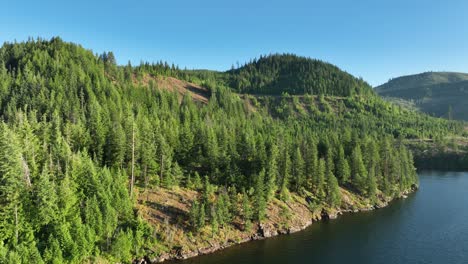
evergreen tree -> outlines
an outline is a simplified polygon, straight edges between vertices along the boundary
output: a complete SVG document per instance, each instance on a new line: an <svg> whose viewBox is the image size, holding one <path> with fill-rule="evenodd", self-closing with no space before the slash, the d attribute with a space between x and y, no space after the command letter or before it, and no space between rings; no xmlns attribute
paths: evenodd
<svg viewBox="0 0 468 264"><path fill-rule="evenodd" d="M292 161L292 174L295 179L295 183L294 190L299 193L300 188L304 186L305 179L304 172L304 161L300 150L298 146L295 152L294 153Z"/></svg>
<svg viewBox="0 0 468 264"><path fill-rule="evenodd" d="M200 206L198 215L198 219L197 230L199 230L205 226L206 218L206 204L204 203L203 202Z"/></svg>
<svg viewBox="0 0 468 264"><path fill-rule="evenodd" d="M280 198L284 201L290 200L289 199L289 191L288 191L290 176L290 163L291 163L289 155L287 150L285 150L283 163L281 184L280 191Z"/></svg>
<svg viewBox="0 0 468 264"><path fill-rule="evenodd" d="M333 172L333 169L331 164L333 164L333 160L330 154L327 159L326 170L326 183L327 189L326 193L327 195L327 199L329 206L334 207L340 206L341 202L341 194L337 179L336 178Z"/></svg>
<svg viewBox="0 0 468 264"><path fill-rule="evenodd" d="M326 187L326 164L325 160L322 158L318 161L317 176L317 180L315 184L315 188L314 188L316 196L320 199L322 199L326 197L325 189Z"/></svg>
<svg viewBox="0 0 468 264"><path fill-rule="evenodd" d="M350 179L351 173L350 169L349 164L345 156L344 149L342 145L339 146L339 147L336 164L336 173L340 183L344 185L348 183Z"/></svg>
<svg viewBox="0 0 468 264"><path fill-rule="evenodd" d="M242 213L243 219L247 229L249 229L251 224L252 214L252 210L249 197L245 191L243 191L242 194Z"/></svg>
<svg viewBox="0 0 468 264"><path fill-rule="evenodd" d="M353 183L354 187L362 194L366 194L367 193L366 188L367 190L366 185L367 173L363 160L360 146L358 144L354 149L352 155L352 165L351 167Z"/></svg>
<svg viewBox="0 0 468 264"><path fill-rule="evenodd" d="M267 202L274 198L277 188L277 179L278 171L277 158L279 153L278 150L277 146L273 144L271 147L269 158L267 166L267 175L266 194L266 198Z"/></svg>
<svg viewBox="0 0 468 264"><path fill-rule="evenodd" d="M25 181L25 173L23 170L21 155L16 136L9 130L5 124L0 124L0 209L0 237L4 240L13 241L11 245L17 245L19 242L19 234L22 230L24 221L23 212L24 199L26 198L26 190L27 184Z"/></svg>
<svg viewBox="0 0 468 264"><path fill-rule="evenodd" d="M265 170L263 170L256 176L255 191L255 204L254 202L255 208L255 220L260 221L264 220L267 203L266 201L264 183L265 174Z"/></svg>
<svg viewBox="0 0 468 264"><path fill-rule="evenodd" d="M214 235L218 233L219 229L218 214L217 216L216 210L214 206L212 206L211 209L211 221L212 235L214 238Z"/></svg>
<svg viewBox="0 0 468 264"><path fill-rule="evenodd" d="M58 199L54 182L50 180L49 172L47 166L44 167L37 184L36 184L34 189L35 209L37 210L36 217L38 226L46 226L51 222L57 220L57 216L58 208L57 203Z"/></svg>
<svg viewBox="0 0 468 264"><path fill-rule="evenodd" d="M199 226L200 210L200 206L197 200L193 201L190 208L189 217L189 221L191 226L194 230L198 231Z"/></svg>

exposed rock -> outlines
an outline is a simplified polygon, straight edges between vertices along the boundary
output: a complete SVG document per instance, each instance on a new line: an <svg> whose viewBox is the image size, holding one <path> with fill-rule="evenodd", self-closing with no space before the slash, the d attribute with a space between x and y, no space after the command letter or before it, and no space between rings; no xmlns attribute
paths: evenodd
<svg viewBox="0 0 468 264"><path fill-rule="evenodd" d="M261 235L263 234L257 233L256 233L251 236L251 240L260 240L266 238Z"/></svg>
<svg viewBox="0 0 468 264"><path fill-rule="evenodd" d="M179 259L186 259L194 257L199 255L197 251L181 251L179 255Z"/></svg>
<svg viewBox="0 0 468 264"><path fill-rule="evenodd" d="M337 211L333 211L331 212L325 209L323 209L321 213L322 219L325 220L331 220L336 219L338 215Z"/></svg>
<svg viewBox="0 0 468 264"><path fill-rule="evenodd" d="M309 219L301 219L301 221L290 222L288 227L286 228L282 225L268 223L260 223L255 233L249 235L243 236L238 240L229 239L223 243L219 244L211 241L207 241L211 246L195 249L197 250L185 250L181 247L174 247L170 253L162 253L157 257L151 260L146 257L142 259L136 260L132 263L137 264L158 263L169 260L182 259L190 258L201 255L209 254L236 244L239 244L254 240L258 240L284 234L290 234L298 232L305 229L314 222L321 220L326 220L335 219L340 215L346 213L368 211L381 208L386 207L392 199L387 197L379 197L379 201L374 205L360 205L357 209L349 204L338 210L330 209L323 209L318 213L312 214ZM401 194L395 198L405 198L413 191L417 190L418 186L411 186L411 189L401 193Z"/></svg>
<svg viewBox="0 0 468 264"><path fill-rule="evenodd" d="M293 226L295 227L289 227L288 230L288 234L296 233L297 232L303 230L299 227Z"/></svg>
<svg viewBox="0 0 468 264"><path fill-rule="evenodd" d="M150 261L152 262L150 263L157 263L164 262L164 261L173 259L175 258L168 253L163 253L161 254L154 259Z"/></svg>
<svg viewBox="0 0 468 264"><path fill-rule="evenodd" d="M267 238L278 235L278 233L276 229L272 229L272 227L263 223L262 222L259 226L258 232L262 237Z"/></svg>
<svg viewBox="0 0 468 264"><path fill-rule="evenodd" d="M211 253L218 250L219 248L219 246L211 246L213 247L208 247L199 249L198 252L201 255L203 255Z"/></svg>

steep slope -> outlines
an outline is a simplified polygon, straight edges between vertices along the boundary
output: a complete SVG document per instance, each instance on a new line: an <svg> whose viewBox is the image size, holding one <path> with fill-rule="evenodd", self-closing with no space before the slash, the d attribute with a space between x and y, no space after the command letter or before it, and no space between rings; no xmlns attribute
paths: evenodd
<svg viewBox="0 0 468 264"><path fill-rule="evenodd" d="M148 87L152 87L158 89L165 90L179 94L181 98L186 95L190 96L194 101L199 102L206 104L209 101L210 91L206 88L196 84L174 78L175 77L158 76L154 76L149 74L145 74L142 78L135 77L133 81L135 85L139 85Z"/></svg>
<svg viewBox="0 0 468 264"><path fill-rule="evenodd" d="M381 95L387 97L401 98L412 102L422 111L435 116L439 117L468 120L468 104L466 103L468 99L468 74L463 73L445 72L428 72L420 74L401 77L393 79L386 83L374 89Z"/></svg>

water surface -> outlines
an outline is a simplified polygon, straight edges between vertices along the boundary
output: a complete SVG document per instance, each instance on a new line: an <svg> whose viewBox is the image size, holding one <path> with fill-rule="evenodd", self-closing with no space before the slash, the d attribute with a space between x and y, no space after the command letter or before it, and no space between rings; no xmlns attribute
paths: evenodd
<svg viewBox="0 0 468 264"><path fill-rule="evenodd" d="M182 264L212 264L217 263L230 264L321 263L357 263L361 264L370 263L439 263L443 264L468 263L468 172L436 172L420 172L420 189L406 199L396 201L386 208L370 212L344 215L335 220L317 223L303 231L291 235L281 236L264 240L250 242L232 247L212 254L183 261L175 262Z"/></svg>

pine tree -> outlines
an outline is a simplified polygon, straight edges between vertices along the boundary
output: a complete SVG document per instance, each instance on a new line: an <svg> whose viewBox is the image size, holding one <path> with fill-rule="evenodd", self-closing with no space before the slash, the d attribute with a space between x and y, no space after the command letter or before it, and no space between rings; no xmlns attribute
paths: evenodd
<svg viewBox="0 0 468 264"><path fill-rule="evenodd" d="M366 155L367 171L366 186L367 190L366 191L367 197L374 201L377 193L378 185L377 187L378 171L379 171L378 166L379 166L378 162L380 158L378 148L376 143L372 140L368 142L366 149Z"/></svg>
<svg viewBox="0 0 468 264"><path fill-rule="evenodd" d="M344 149L342 145L339 146L339 147L336 165L336 173L340 183L343 185L347 184L349 182L350 178L351 171L350 170L349 164L345 156Z"/></svg>
<svg viewBox="0 0 468 264"><path fill-rule="evenodd" d="M194 175L193 184L195 189L198 190L202 189L203 186L201 178L198 172L195 172Z"/></svg>
<svg viewBox="0 0 468 264"><path fill-rule="evenodd" d="M5 124L0 124L0 209L0 236L5 240L11 241L12 245L16 245L19 241L19 234L22 230L23 214L23 201L26 197L26 185L22 163L21 155L16 136L7 128Z"/></svg>
<svg viewBox="0 0 468 264"><path fill-rule="evenodd" d="M235 186L232 186L228 188L229 197L230 205L230 213L234 216L239 214L240 208L239 210L238 194L236 189Z"/></svg>
<svg viewBox="0 0 468 264"><path fill-rule="evenodd" d="M320 199L322 199L326 197L325 189L326 187L326 164L325 160L322 158L318 161L317 176L317 181L315 184L315 188L314 188L316 196Z"/></svg>
<svg viewBox="0 0 468 264"><path fill-rule="evenodd" d="M371 166L369 169L367 179L366 185L367 187L366 193L368 198L372 199L370 200L375 200L377 192L377 182L376 178L377 178L375 166Z"/></svg>
<svg viewBox="0 0 468 264"><path fill-rule="evenodd" d="M245 191L243 191L242 196L242 213L243 219L247 229L249 229L251 223L252 215L252 210L249 197Z"/></svg>
<svg viewBox="0 0 468 264"><path fill-rule="evenodd" d="M352 173L352 178L354 187L362 194L366 194L366 185L367 173L363 160L360 146L359 145L354 148L352 155L352 167L351 165Z"/></svg>
<svg viewBox="0 0 468 264"><path fill-rule="evenodd" d="M57 196L54 182L50 180L50 176L49 174L48 167L44 166L42 173L40 174L38 183L34 186L34 190L35 208L37 211L36 218L38 226L47 225L51 222L56 220L58 216L57 215L58 210L57 201L58 200Z"/></svg>
<svg viewBox="0 0 468 264"><path fill-rule="evenodd" d="M202 229L205 225L206 219L206 204L202 202L199 208L198 218L197 229L198 230Z"/></svg>
<svg viewBox="0 0 468 264"><path fill-rule="evenodd" d="M124 131L120 123L116 122L115 121L107 136L106 142L105 159L106 164L110 167L121 167L124 161L126 148L125 149L126 143L126 139Z"/></svg>
<svg viewBox="0 0 468 264"><path fill-rule="evenodd" d="M277 158L279 153L278 150L277 146L273 144L271 147L269 158L267 166L267 177L266 194L266 198L267 202L274 198L275 194L277 190L277 179L278 171Z"/></svg>
<svg viewBox="0 0 468 264"><path fill-rule="evenodd" d="M117 261L127 262L131 260L132 256L131 254L132 244L132 235L130 230L126 232L122 230L116 235L116 238L113 244L111 252Z"/></svg>
<svg viewBox="0 0 468 264"><path fill-rule="evenodd" d="M215 207L216 206L212 206L211 209L211 221L212 237L214 237L214 235L218 233L219 229L218 215L217 215Z"/></svg>
<svg viewBox="0 0 468 264"><path fill-rule="evenodd" d="M313 189L318 180L317 178L318 174L318 151L317 146L315 142L312 142L310 148L309 146L308 156L306 160L307 188L309 191L313 191Z"/></svg>
<svg viewBox="0 0 468 264"><path fill-rule="evenodd" d="M43 255L44 257L44 261L47 263L64 263L63 253L60 246L59 241L57 241L57 239L52 236L48 238L47 246Z"/></svg>
<svg viewBox="0 0 468 264"><path fill-rule="evenodd" d="M280 197L283 201L287 201L290 197L288 187L289 187L290 173L290 163L291 163L289 155L287 150L285 150L283 163L281 184L280 191Z"/></svg>
<svg viewBox="0 0 468 264"><path fill-rule="evenodd" d="M231 222L232 220L233 215L231 214L232 208L232 206L229 195L227 190L223 189L220 194L218 198L217 205L217 210L218 220L219 224L223 227L227 224Z"/></svg>
<svg viewBox="0 0 468 264"><path fill-rule="evenodd" d="M190 208L189 217L189 221L191 226L194 230L198 231L199 223L200 206L197 200L193 201L191 206Z"/></svg>
<svg viewBox="0 0 468 264"><path fill-rule="evenodd" d="M328 203L331 207L335 207L340 206L341 202L341 195L340 190L337 179L333 173L333 169L331 164L333 164L333 160L330 154L327 159L326 169L326 173L327 199Z"/></svg>
<svg viewBox="0 0 468 264"><path fill-rule="evenodd" d="M266 200L264 184L265 172L264 168L256 177L255 184L255 204L254 202L255 208L255 220L260 221L264 220L267 203Z"/></svg>
<svg viewBox="0 0 468 264"><path fill-rule="evenodd" d="M304 172L304 161L302 157L301 150L297 147L295 152L294 153L292 161L292 174L295 179L295 183L294 190L299 193L300 188L304 186L305 179Z"/></svg>

